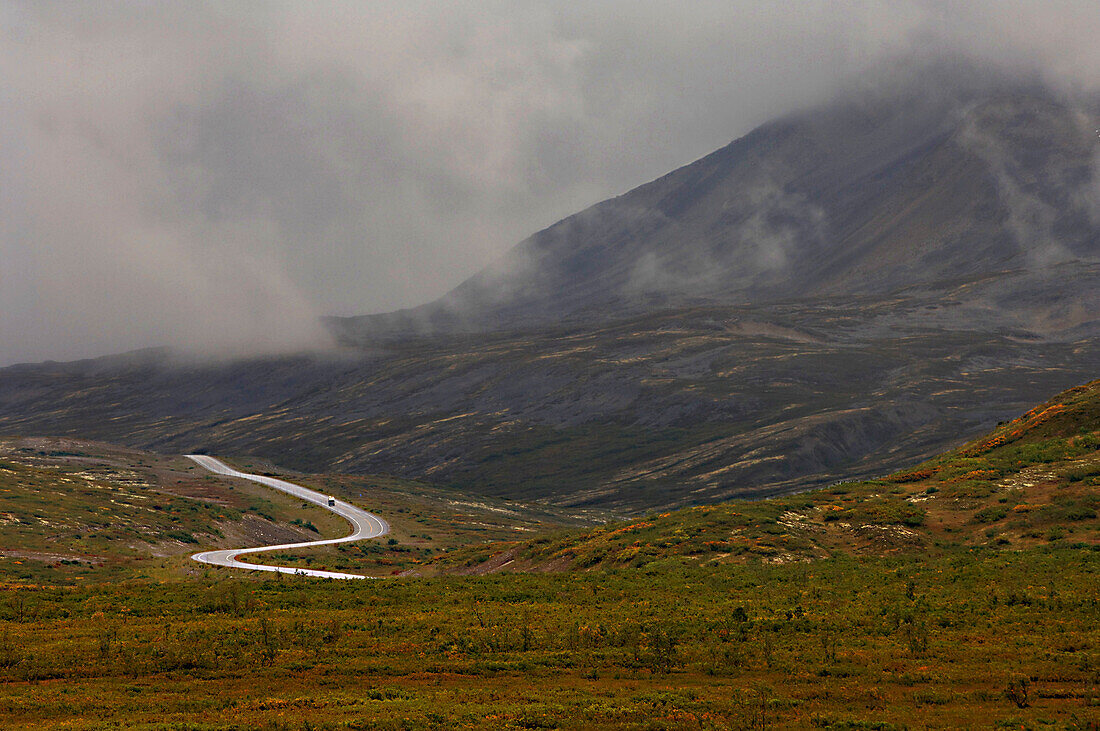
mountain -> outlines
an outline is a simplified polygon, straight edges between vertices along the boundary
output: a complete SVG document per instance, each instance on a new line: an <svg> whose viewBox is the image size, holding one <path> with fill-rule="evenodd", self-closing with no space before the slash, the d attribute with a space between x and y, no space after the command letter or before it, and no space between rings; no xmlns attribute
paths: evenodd
<svg viewBox="0 0 1100 731"><path fill-rule="evenodd" d="M628 512L796 492L836 481L881 474L949 449L1060 389L1095 378L1100 369L1100 226L1095 101L1068 98L1040 87L951 69L852 93L823 108L774 121L701 160L541 231L438 302L408 311L328 322L350 348L344 352L195 363L159 350L109 359L0 368L0 433L91 438L159 451L254 455L295 470L397 475L479 494Z"/></svg>
<svg viewBox="0 0 1100 731"><path fill-rule="evenodd" d="M386 473L499 497L626 512L793 492L844 479L881 474L944 450L1026 409L1049 393L1089 379L1100 371L1100 352L1094 339L1045 340L1023 332L936 325L934 315L961 310L958 300L980 284L963 282L953 292L883 297L848 297L758 306L682 308L591 325L394 341L385 350L358 357L284 356L223 363L193 362L171 357L29 365L0 369L0 434L94 438L162 452L263 456L284 467L311 472Z"/></svg>
<svg viewBox="0 0 1100 731"><path fill-rule="evenodd" d="M1006 277L982 303L1013 311L1003 319L1048 334L1084 326L1096 330L1100 287L1093 275L1071 280L1047 275L1052 264L1100 260L1100 182L1095 124L1098 100L1069 100L1041 87L966 69L932 68L918 80L866 89L826 106L770 122L704 158L616 198L598 204L533 235L491 267L463 283L437 302L387 315L330 319L330 327L348 342L410 332L474 331L629 313L701 303L752 304L833 295L882 294L966 278ZM1013 295L1020 287L1030 291L1022 300Z"/></svg>

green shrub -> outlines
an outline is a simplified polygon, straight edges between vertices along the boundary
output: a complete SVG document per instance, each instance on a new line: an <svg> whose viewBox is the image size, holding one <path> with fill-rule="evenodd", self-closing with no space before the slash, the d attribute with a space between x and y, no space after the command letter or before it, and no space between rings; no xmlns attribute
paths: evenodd
<svg viewBox="0 0 1100 731"><path fill-rule="evenodd" d="M971 520L978 523L991 523L999 521L1007 517L1008 512L1007 508L996 506L978 511Z"/></svg>

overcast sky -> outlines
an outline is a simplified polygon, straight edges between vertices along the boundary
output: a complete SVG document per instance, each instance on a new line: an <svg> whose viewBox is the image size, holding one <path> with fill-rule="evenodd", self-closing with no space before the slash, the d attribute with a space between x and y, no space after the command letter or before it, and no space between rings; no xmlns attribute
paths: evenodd
<svg viewBox="0 0 1100 731"><path fill-rule="evenodd" d="M157 344L212 351L294 348L319 343L316 319L321 314L363 314L418 304L439 296L529 234L583 207L641 184L728 143L773 116L826 99L841 85L899 57L959 52L1003 65L1031 67L1064 85L1091 88L1100 74L1100 8L1094 0L1078 2L937 1L667 2L272 2L54 3L0 2L0 362L84 357Z"/></svg>

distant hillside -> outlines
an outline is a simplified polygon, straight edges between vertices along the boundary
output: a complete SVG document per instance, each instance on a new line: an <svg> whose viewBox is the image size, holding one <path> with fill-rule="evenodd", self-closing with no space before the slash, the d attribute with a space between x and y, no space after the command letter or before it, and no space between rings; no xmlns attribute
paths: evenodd
<svg viewBox="0 0 1100 731"><path fill-rule="evenodd" d="M1046 396L1100 373L1100 349L1093 338L1054 343L1010 328L991 333L936 324L959 309L953 296L916 293L907 298L839 298L752 308L702 308L668 311L588 327L554 328L513 333L403 341L365 357L305 356L199 363L172 358L73 362L0 369L0 434L45 434L92 438L170 453L252 454L303 472L387 473L497 497L630 512L794 492L835 481L884 473L949 448ZM959 283L960 293L971 292L983 283Z"/></svg>
<svg viewBox="0 0 1100 731"><path fill-rule="evenodd" d="M1051 393L1100 374L1100 224L1095 101L1067 99L1043 88L956 68L915 74L913 80L848 94L820 109L773 121L714 154L542 231L437 303L391 315L329 321L350 347L345 352L202 362L159 351L70 363L31 364L0 369L0 434L78 436L177 454L204 448L222 455L256 455L298 471L393 475L489 496L628 513L792 493L842 480L881 474L949 449Z"/></svg>
<svg viewBox="0 0 1100 731"><path fill-rule="evenodd" d="M585 532L477 547L437 560L436 570L478 573L638 567L664 562L740 562L751 559L780 563L826 558L835 552L880 555L902 552L939 553L952 546L984 546L1009 549L1069 543L1100 550L1100 384L1099 380L1067 391L961 448L881 479L842 483L794 497L719 504L651 515L643 519L612 524Z"/></svg>
<svg viewBox="0 0 1100 731"><path fill-rule="evenodd" d="M902 83L849 94L829 105L770 122L722 149L650 183L573 215L525 240L493 266L465 282L437 302L392 314L330 320L330 325L347 342L365 342L382 335L496 329L582 316L590 319L692 303L751 304L828 295L878 294L1013 271L1031 272L1028 297L1007 296L1020 285L1004 287L983 314L1000 323L1006 308L1023 326L1047 334L1088 325L1095 331L1100 303L1100 281L1095 277L1066 279L1045 274L1048 266L1069 261L1100 261L1100 203L1094 166L1097 100L1066 100L1036 85L1000 78L979 70L940 67Z"/></svg>

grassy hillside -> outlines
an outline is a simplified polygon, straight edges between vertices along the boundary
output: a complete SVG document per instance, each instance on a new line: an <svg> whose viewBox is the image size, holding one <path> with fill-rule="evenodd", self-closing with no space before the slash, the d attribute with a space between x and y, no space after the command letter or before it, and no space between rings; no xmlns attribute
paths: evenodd
<svg viewBox="0 0 1100 731"><path fill-rule="evenodd" d="M235 547L304 541L347 534L347 522L322 509L245 480L227 480L206 472L187 459L72 439L0 439L0 582L19 584L65 584L139 578L171 579L202 574L210 570L188 559L191 554L210 547ZM413 568L434 555L469 543L591 522L591 517L456 493L421 483L383 477L280 475L383 513L393 528L388 540L327 547L296 556L279 556L291 564L352 569L376 575L388 575ZM247 471L276 474L274 466L262 460L239 459L234 462Z"/></svg>
<svg viewBox="0 0 1100 731"><path fill-rule="evenodd" d="M880 480L841 484L805 496L693 508L590 530L456 551L416 570L470 573L352 583L247 575L225 570L72 586L8 585L0 592L0 719L11 729L130 728L153 730L542 728L715 729L1096 728L1100 722L1100 550L1095 501L1099 490L1100 381L1065 393L960 449ZM396 514L399 530L422 535L438 499L430 488L401 483L386 488L412 512ZM313 476L314 483L355 497L359 478ZM474 538L454 528L452 541Z"/></svg>
<svg viewBox="0 0 1100 731"><path fill-rule="evenodd" d="M1100 380L1065 392L961 448L881 479L842 483L796 496L757 501L740 501L654 514L639 520L602 526L582 534L571 533L499 545L475 547L438 559L436 569L480 572L582 568L640 568L659 562L682 561L711 564L757 559L779 563L826 557L839 552L852 554L939 553L962 547L986 546L1001 549L1068 544L1086 548L1100 545Z"/></svg>
<svg viewBox="0 0 1100 731"><path fill-rule="evenodd" d="M318 508L305 509L268 491L210 479L186 459L145 453L104 444L64 439L6 439L0 442L0 580L20 582L68 582L139 576L167 576L167 572L193 570L179 560L207 545L259 543L267 539L302 540L319 530L336 530L338 522Z"/></svg>

